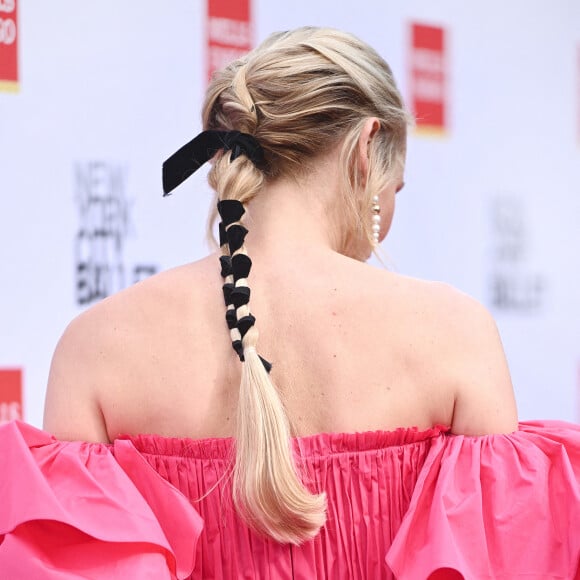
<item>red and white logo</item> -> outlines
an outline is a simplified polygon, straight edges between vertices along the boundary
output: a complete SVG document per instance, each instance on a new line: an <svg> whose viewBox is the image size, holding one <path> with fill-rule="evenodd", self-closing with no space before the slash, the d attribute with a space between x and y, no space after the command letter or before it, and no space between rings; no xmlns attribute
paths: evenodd
<svg viewBox="0 0 580 580"><path fill-rule="evenodd" d="M251 15L251 0L208 0L207 5L207 72L209 80L214 72L221 69L232 61L247 53L253 47L253 29Z"/></svg>
<svg viewBox="0 0 580 580"><path fill-rule="evenodd" d="M18 90L18 31L17 8L17 0L0 0L0 90L10 91L14 91Z"/></svg>
<svg viewBox="0 0 580 580"><path fill-rule="evenodd" d="M0 424L12 420L23 419L22 390L22 369L0 369Z"/></svg>
<svg viewBox="0 0 580 580"><path fill-rule="evenodd" d="M447 84L447 69L445 39L445 33L444 28L414 23L411 26L411 37L409 67L410 73L409 83L411 108L416 118L416 126L418 131L440 134L446 130L448 121Z"/></svg>

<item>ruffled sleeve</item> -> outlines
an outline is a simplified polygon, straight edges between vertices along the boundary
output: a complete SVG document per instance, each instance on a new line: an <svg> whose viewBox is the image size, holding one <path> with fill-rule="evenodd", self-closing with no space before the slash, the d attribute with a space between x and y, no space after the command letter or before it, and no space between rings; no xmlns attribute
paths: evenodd
<svg viewBox="0 0 580 580"><path fill-rule="evenodd" d="M60 442L47 433L20 422L12 422L0 427L0 568L2 579L36 578L66 580L79 578L98 579L180 579L189 576L194 568L196 543L203 526L200 516L184 496L153 470L129 440L120 440L111 445L80 442Z"/></svg>
<svg viewBox="0 0 580 580"><path fill-rule="evenodd" d="M492 435L476 437L454 436L442 437L434 442L416 486L409 509L387 555L387 562L397 578L418 580L431 578L500 579L524 578L528 580L563 579L580 578L578 567L580 560L580 426L555 421L521 423L518 431L508 435Z"/></svg>

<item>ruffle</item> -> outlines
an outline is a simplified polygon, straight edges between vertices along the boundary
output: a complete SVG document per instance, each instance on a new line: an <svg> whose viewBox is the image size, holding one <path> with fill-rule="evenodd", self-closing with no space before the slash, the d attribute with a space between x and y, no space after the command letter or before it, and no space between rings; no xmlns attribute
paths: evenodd
<svg viewBox="0 0 580 580"><path fill-rule="evenodd" d="M323 433L293 438L292 443L297 458L322 457L344 453L356 453L378 451L393 447L426 441L449 431L449 426L437 425L429 429L421 430L415 427L401 428L390 431L373 431L350 433ZM125 436L121 438L130 440L140 452L155 455L199 459L230 460L234 449L234 438L213 438L197 439L164 437L148 434L141 434L134 436Z"/></svg>
<svg viewBox="0 0 580 580"><path fill-rule="evenodd" d="M2 475L0 479L0 568L2 579L40 578L53 580L86 579L162 579L187 578L195 566L196 545L203 526L201 517L181 493L154 471L128 440L119 440L111 444L59 441L47 433L20 422L11 422L0 427L0 456L2 460Z"/></svg>
<svg viewBox="0 0 580 580"><path fill-rule="evenodd" d="M231 439L176 439L147 435L120 439L111 444L62 442L21 422L0 426L0 577L7 580L25 578L69 579L182 578L226 578L367 579L371 578L426 579L579 579L580 543L580 426L554 421L522 423L514 434L473 437L449 435L443 426L424 431L409 429L352 434L321 434L293 440L304 480L313 491L326 491L329 501L328 523L317 537L299 547L278 544L249 530L239 519L231 502Z"/></svg>
<svg viewBox="0 0 580 580"><path fill-rule="evenodd" d="M580 426L557 421L522 422L514 434L472 437L464 436L450 436L434 440L418 480L407 512L385 559L397 578L426 579L430 578L507 579L523 578L527 580L566 579L578 578L580 558Z"/></svg>

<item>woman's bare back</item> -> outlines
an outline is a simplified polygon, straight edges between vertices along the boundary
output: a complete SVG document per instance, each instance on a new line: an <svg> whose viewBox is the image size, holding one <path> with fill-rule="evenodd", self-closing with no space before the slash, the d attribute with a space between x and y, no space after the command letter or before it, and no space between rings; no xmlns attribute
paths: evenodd
<svg viewBox="0 0 580 580"><path fill-rule="evenodd" d="M446 285L421 281L384 271L329 251L314 250L298 259L256 250L250 283L252 290L251 306L260 332L258 352L273 363L272 377L280 392L295 434L365 431L410 426L426 428L436 424L451 425L456 432L473 433L509 431L515 428L515 407L507 366L493 320L481 305ZM218 260L215 254L197 262L159 274L100 303L76 319L66 331L54 356L47 397L45 427L63 439L111 440L121 433L155 433L167 436L199 438L233 435L242 365L232 349L225 321Z"/></svg>

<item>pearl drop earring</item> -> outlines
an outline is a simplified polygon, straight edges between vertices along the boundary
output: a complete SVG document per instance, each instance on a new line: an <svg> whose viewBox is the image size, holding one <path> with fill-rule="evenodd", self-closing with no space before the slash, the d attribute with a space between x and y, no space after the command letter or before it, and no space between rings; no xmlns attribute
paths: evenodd
<svg viewBox="0 0 580 580"><path fill-rule="evenodd" d="M380 212L379 198L376 194L372 199L372 233L373 241L375 246L379 244L380 224L381 219Z"/></svg>

